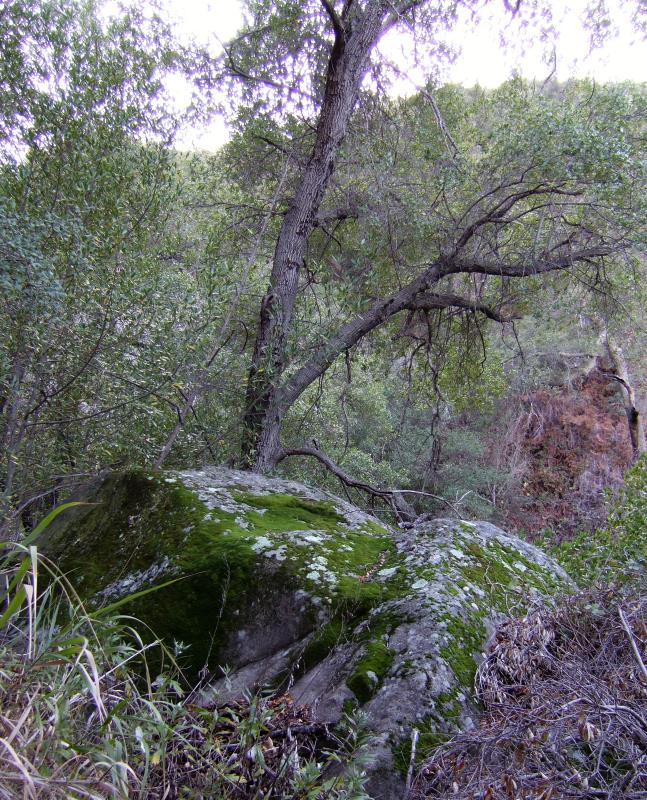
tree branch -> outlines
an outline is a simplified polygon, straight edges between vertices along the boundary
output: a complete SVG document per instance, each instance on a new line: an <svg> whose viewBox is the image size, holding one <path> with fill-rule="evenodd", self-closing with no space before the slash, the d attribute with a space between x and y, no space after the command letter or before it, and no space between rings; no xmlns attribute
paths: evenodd
<svg viewBox="0 0 647 800"><path fill-rule="evenodd" d="M319 447L311 447L289 448L283 450L278 463L288 457L301 456L312 457L318 460L347 487L359 489L375 497L381 498L388 502L388 498L392 497L393 491L379 489L359 480L355 479L347 473L338 465L323 451L318 448Z"/></svg>
<svg viewBox="0 0 647 800"><path fill-rule="evenodd" d="M320 0L321 4L326 12L331 21L337 38L342 39L345 37L346 33L345 24L334 8L333 3L329 0Z"/></svg>
<svg viewBox="0 0 647 800"><path fill-rule="evenodd" d="M451 307L462 308L484 314L487 318L500 323L505 323L516 319L520 319L521 315L513 311L509 313L505 314L496 311L485 304L455 295L451 294L427 294L416 297L407 307L410 311L423 310L429 310L442 309Z"/></svg>
<svg viewBox="0 0 647 800"><path fill-rule="evenodd" d="M344 0L344 3L341 14L341 19L346 22L350 14L351 8L353 4L354 0Z"/></svg>
<svg viewBox="0 0 647 800"><path fill-rule="evenodd" d="M264 135L256 134L254 138L265 143L269 145L283 154L289 157L292 155L288 148L281 144Z"/></svg>
<svg viewBox="0 0 647 800"><path fill-rule="evenodd" d="M383 35L399 22L404 15L415 8L424 4L425 0L407 0L398 4L392 3L388 3L393 7L393 11L386 20L381 31L381 35Z"/></svg>
<svg viewBox="0 0 647 800"><path fill-rule="evenodd" d="M479 229L489 224L505 222L505 215L519 202L530 197L549 194L554 194L572 196L578 196L582 193L578 190L568 191L555 186L539 184L537 186L511 194L496 203L474 222L466 227L454 246L453 255L457 255L465 246Z"/></svg>
<svg viewBox="0 0 647 800"><path fill-rule="evenodd" d="M277 404L284 409L289 407L311 383L326 371L340 354L354 345L366 335L397 314L420 302L429 288L448 275L464 273L469 274L478 273L488 275L512 277L524 277L567 268L580 261L586 261L618 252L621 246L602 245L576 251L568 249L564 254L539 261L535 260L528 264L507 264L500 262L445 260L440 260L431 264L411 282L389 297L378 302L340 329L317 348L309 361L292 375L277 392ZM465 307L474 307L473 303L466 301ZM487 306L479 310L485 313Z"/></svg>
<svg viewBox="0 0 647 800"><path fill-rule="evenodd" d="M278 459L277 464L288 457L302 456L315 458L340 480L344 487L357 489L373 498L381 499L393 512L399 522L405 519L409 521L410 514L403 512L402 503L397 502L395 495L400 493L396 490L380 489L362 481L355 479L347 473L324 452L315 446L289 449L283 449Z"/></svg>
<svg viewBox="0 0 647 800"><path fill-rule="evenodd" d="M578 262L587 262L596 258L612 255L624 249L629 245L616 244L618 245L602 245L576 250L567 249L563 254L534 260L528 264L508 264L498 261L489 261L472 258L468 260L456 260L456 273L479 274L507 277L520 278L565 269L572 266Z"/></svg>
<svg viewBox="0 0 647 800"><path fill-rule="evenodd" d="M408 308L417 296L451 272L451 267L441 262L435 262L427 267L419 276L396 293L385 299L379 301L371 308L344 326L328 340L322 343L316 350L310 361L298 370L277 393L277 400L283 408L288 408L317 377L324 373L340 354L351 347L366 335L396 314Z"/></svg>
<svg viewBox="0 0 647 800"><path fill-rule="evenodd" d="M355 206L349 205L350 206L341 207L327 211L320 212L316 217L314 221L315 227L323 227L334 222L340 222L350 218L355 219L359 216L357 208Z"/></svg>
<svg viewBox="0 0 647 800"><path fill-rule="evenodd" d="M223 48L226 56L224 63L233 75L249 83L260 83L274 89L283 89L282 85L269 78L262 76L254 76L244 70L235 63L230 48Z"/></svg>

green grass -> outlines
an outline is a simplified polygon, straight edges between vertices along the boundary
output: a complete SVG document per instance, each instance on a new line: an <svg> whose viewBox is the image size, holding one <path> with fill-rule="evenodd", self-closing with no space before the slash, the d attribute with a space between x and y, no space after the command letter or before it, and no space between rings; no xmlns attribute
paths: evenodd
<svg viewBox="0 0 647 800"><path fill-rule="evenodd" d="M219 709L196 706L191 690L171 653L133 617L120 615L116 606L89 611L54 564L40 556L35 543L39 529L22 544L0 543L4 553L0 561L0 680L1 743L0 796L29 799L154 800L171 797L195 800L210 798L249 800L310 797L324 800L363 800L365 735L350 718L337 730L337 747L327 751L312 733L287 737L284 726L308 721L288 697L247 697ZM334 762L334 774L327 768Z"/></svg>

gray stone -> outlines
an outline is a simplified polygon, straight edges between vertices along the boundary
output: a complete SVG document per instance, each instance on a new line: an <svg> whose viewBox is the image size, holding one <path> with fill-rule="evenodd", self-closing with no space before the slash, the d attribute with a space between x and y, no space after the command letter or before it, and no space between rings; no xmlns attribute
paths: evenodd
<svg viewBox="0 0 647 800"><path fill-rule="evenodd" d="M205 704L226 703L243 691L266 686L288 689L297 702L312 706L316 719L334 725L347 710L360 709L373 736L374 763L368 789L379 800L402 798L412 728L421 732L418 753L423 756L442 739L474 724L473 679L489 638L500 621L571 587L568 577L544 552L488 523L444 519L426 520L405 530L394 530L337 497L293 482L219 468L168 473L161 478L141 473L113 475L89 488L83 497L100 505L79 508L53 525L44 544L46 554L57 560L89 602L106 602L169 580L181 580L133 602L132 612L169 641L180 639L189 644L195 672L207 665L214 679L200 697Z"/></svg>

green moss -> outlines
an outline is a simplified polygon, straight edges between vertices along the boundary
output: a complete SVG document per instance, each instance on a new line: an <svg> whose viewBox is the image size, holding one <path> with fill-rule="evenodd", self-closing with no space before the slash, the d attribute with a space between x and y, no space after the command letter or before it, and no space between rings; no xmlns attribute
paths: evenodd
<svg viewBox="0 0 647 800"><path fill-rule="evenodd" d="M479 586L482 590L494 593L504 587L509 586L514 578L514 573L507 569L504 565L509 559L501 552L502 548L491 547L489 553L478 543L472 542L467 545L466 550L471 558L470 563L460 567L461 574L466 580Z"/></svg>
<svg viewBox="0 0 647 800"><path fill-rule="evenodd" d="M460 689L454 688L436 695L434 702L435 706L435 712L426 716L413 726L419 730L419 737L416 749L416 763L420 763L429 757L434 749L448 741L456 730L460 730L461 703L459 699ZM411 739L405 739L398 743L392 750L396 767L402 774L406 774L410 763L411 755Z"/></svg>
<svg viewBox="0 0 647 800"><path fill-rule="evenodd" d="M459 689L455 687L452 689L438 694L435 699L436 705L442 712L442 717L445 719L452 718L457 719L460 715L460 702L458 701Z"/></svg>
<svg viewBox="0 0 647 800"><path fill-rule="evenodd" d="M357 664L347 682L347 686L351 689L361 705L373 697L382 684L392 665L396 654L388 646L387 641L391 632L403 623L407 621L405 617L391 611L385 611L380 613L372 615L356 638L358 642L365 643L365 652L362 658Z"/></svg>
<svg viewBox="0 0 647 800"><path fill-rule="evenodd" d="M273 533L306 529L336 532L344 522L344 518L338 514L331 502L314 501L286 494L254 495L236 490L231 490L231 495L237 502L262 510L262 513L248 512L245 516L246 520L252 523L256 536L268 531Z"/></svg>
<svg viewBox="0 0 647 800"><path fill-rule="evenodd" d="M418 721L414 726L419 732L419 736L416 748L415 764L419 764L428 758L435 749L446 742L451 738L450 734L440 730L437 721L430 715ZM404 739L392 748L394 766L403 776L407 774L411 760L411 739Z"/></svg>
<svg viewBox="0 0 647 800"><path fill-rule="evenodd" d="M446 628L448 636L448 642L440 650L440 654L447 662L456 676L461 686L469 690L472 690L476 668L474 654L479 652L485 637L485 627L477 615L465 622L458 617L451 617L446 620Z"/></svg>
<svg viewBox="0 0 647 800"><path fill-rule="evenodd" d="M304 559L305 564L311 551L293 545L281 538L281 534L299 530L316 530L331 535L317 546L317 553L325 558L328 570L337 578L334 591L326 590L322 593L334 597L337 603L347 603L353 605L353 615L357 616L362 610L366 613L379 602L398 595L395 579L384 582L375 580L361 581L360 578L368 573L379 563L381 569L394 565L397 560L397 552L390 533L377 522L368 521L358 530L349 529L344 519L335 509L331 502L314 501L284 494L276 494L259 496L234 490L230 492L236 501L259 510L245 513L245 520L250 526L249 531L255 536L266 535L280 543L286 544L288 555L294 559Z"/></svg>
<svg viewBox="0 0 647 800"><path fill-rule="evenodd" d="M383 537L385 536L389 536L387 529L374 520L367 520L362 527L362 530L366 533Z"/></svg>
<svg viewBox="0 0 647 800"><path fill-rule="evenodd" d="M137 589L136 578L155 565L160 565L160 583L177 574L186 576L182 581L129 603L124 609L142 620L171 646L175 640L190 645L190 662L197 669L206 663L216 664L219 649L232 629L254 614L268 613L277 590L269 584L262 593L267 604L267 611L253 607L253 600L247 593L247 586L261 584L265 578L258 568L258 558L252 547L255 533L236 524L236 515L219 510L212 512L179 481L137 472L110 475L99 488L93 506L81 508L65 528L52 530L46 544L46 552L72 580L83 597L102 603L100 591L113 584L117 596ZM283 591L291 585L290 575L282 575L280 582Z"/></svg>
<svg viewBox="0 0 647 800"><path fill-rule="evenodd" d="M357 701L352 699L348 699L343 701L342 706L342 712L348 716L354 716L356 711L357 711L358 705Z"/></svg>
<svg viewBox="0 0 647 800"><path fill-rule="evenodd" d="M347 681L347 685L356 696L360 704L364 704L372 698L381 685L393 662L395 655L382 640L375 640L368 644L365 655L356 666L352 674Z"/></svg>
<svg viewBox="0 0 647 800"><path fill-rule="evenodd" d="M485 592L488 605L508 613L514 610L521 612L526 608L526 597L521 591L521 587L532 587L543 593L553 594L561 588L561 581L549 571L531 561L515 548L509 548L498 542L492 540L488 546L484 547L477 542L461 543L469 559L464 563L458 562L456 566L465 582L475 585ZM519 593L519 599L514 601L513 592Z"/></svg>
<svg viewBox="0 0 647 800"><path fill-rule="evenodd" d="M304 673L322 661L332 650L337 645L347 640L349 630L349 626L342 618L338 617L333 619L327 624L321 627L314 635L310 642L304 650L300 660L300 665L298 675Z"/></svg>
<svg viewBox="0 0 647 800"><path fill-rule="evenodd" d="M113 595L103 597L108 602L129 592L181 574L182 582L132 602L125 610L142 619L171 645L175 639L190 645L190 665L197 670L208 662L212 669L219 665L236 632L243 628L261 630L280 602L289 600L296 589L309 591L326 610L327 624L317 617L314 604L303 614L299 613L293 641L311 634L321 626L302 655L302 669L309 669L328 655L339 642L354 638L363 654L347 684L364 704L380 686L394 659L386 638L403 620L372 612L377 605L407 596L412 578L387 529L372 520L357 528L351 527L330 501L315 501L287 494L256 495L232 486L226 490L238 507L228 511L208 507L179 478L132 473L111 476L98 487L95 506L78 509L72 527L68 524L59 540L52 534L48 554L71 576L83 597L91 598L111 586ZM486 592L483 607L503 607L515 582L544 579L519 553L496 544L488 547L461 539L457 531L457 544L466 556L446 561L443 566L422 565L420 577L437 580L439 570L448 575L446 590L450 596L460 592L461 582L473 583ZM484 633L478 609L465 620L446 618L448 641L441 654L452 665L462 686L471 686L475 668L473 653L480 649ZM517 561L528 567L522 574L504 566ZM360 622L367 622L360 636L350 636ZM146 575L156 564L160 573ZM259 558L259 551L268 551L268 558ZM379 575L385 568L394 574Z"/></svg>
<svg viewBox="0 0 647 800"><path fill-rule="evenodd" d="M47 552L71 578L83 598L109 601L145 586L182 574L183 581L130 603L124 609L143 620L170 645L177 640L191 646L187 656L197 670L208 662L213 667L219 663L219 652L231 633L253 621L256 625L276 607L277 598L308 585L315 557L325 565L320 570L332 576L328 581L311 580L312 593L328 599L332 625L319 634L306 653L306 662L313 663L325 656L334 645L341 629L365 619L376 604L397 595L401 576L380 582L370 571L398 565L399 556L387 530L371 520L359 529L352 529L330 501L320 502L285 494L256 495L231 488L228 492L241 510L209 509L179 478L136 471L111 475L95 487L94 505L81 507L48 532ZM310 544L289 535L296 531L321 531L320 541ZM282 548L283 559L259 559L259 538L264 548ZM303 634L316 627L314 609L302 619ZM101 592L112 585L114 594L102 597Z"/></svg>

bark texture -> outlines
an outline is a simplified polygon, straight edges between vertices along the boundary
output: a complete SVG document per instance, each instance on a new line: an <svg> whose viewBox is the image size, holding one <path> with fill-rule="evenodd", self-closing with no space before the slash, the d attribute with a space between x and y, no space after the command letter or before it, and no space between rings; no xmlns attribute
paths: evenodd
<svg viewBox="0 0 647 800"><path fill-rule="evenodd" d="M611 339L607 336L606 343L606 348L613 370L613 374L609 376L623 387L623 399L634 460L647 451L647 445L644 428L637 401L635 389L630 379L628 367L621 348Z"/></svg>
<svg viewBox="0 0 647 800"><path fill-rule="evenodd" d="M353 13L352 2L345 2L341 14L337 14L332 3L322 0L322 5L332 24L334 40L329 59L324 94L317 126L314 147L280 229L275 249L269 287L261 303L259 323L246 394L246 412L243 425L242 461L245 466L264 473L274 466L280 453L280 412L275 403L277 387L284 369L287 338L292 318L300 270L305 257L308 238L317 223L317 214L334 168L337 155L344 139L372 51L382 34L403 14L423 1L399 3L380 0L366 4L364 12Z"/></svg>

